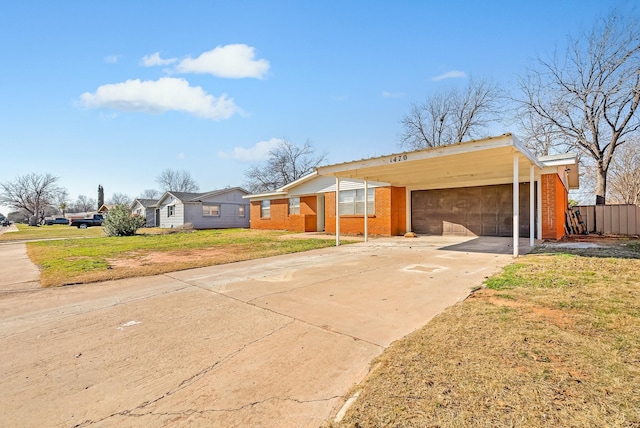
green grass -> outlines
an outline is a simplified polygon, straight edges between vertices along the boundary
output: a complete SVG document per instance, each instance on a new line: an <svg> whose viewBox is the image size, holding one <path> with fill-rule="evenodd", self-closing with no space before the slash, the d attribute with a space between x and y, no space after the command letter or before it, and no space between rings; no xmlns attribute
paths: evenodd
<svg viewBox="0 0 640 428"><path fill-rule="evenodd" d="M0 235L0 242L7 241L25 241L49 239L62 239L104 237L103 227L92 227L85 229L80 229L66 225L32 226L21 224L16 224L19 232L6 232Z"/></svg>
<svg viewBox="0 0 640 428"><path fill-rule="evenodd" d="M166 234L145 234L128 237L107 237L88 239L73 239L30 242L26 245L30 258L41 268L41 285L46 286L60 285L157 274L191 268L200 267L329 247L335 245L334 241L322 239L286 239L289 233L273 231L260 231L244 229L227 229L223 230L205 230Z"/></svg>

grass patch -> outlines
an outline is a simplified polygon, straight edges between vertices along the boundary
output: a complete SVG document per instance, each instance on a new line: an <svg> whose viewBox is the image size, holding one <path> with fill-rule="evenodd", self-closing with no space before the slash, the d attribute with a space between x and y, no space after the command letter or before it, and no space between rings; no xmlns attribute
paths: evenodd
<svg viewBox="0 0 640 428"><path fill-rule="evenodd" d="M640 426L640 340L640 259L630 258L581 256L573 249L571 254L545 254L525 256L486 283L487 288L476 292L464 302L448 309L420 330L393 344L373 363L376 368L362 384L355 388L362 392L341 423L326 423L331 427L505 427L520 426L543 427L553 426L618 427Z"/></svg>
<svg viewBox="0 0 640 428"><path fill-rule="evenodd" d="M250 230L246 229L226 229L224 230L205 230L166 234L153 230L145 234L128 237L106 237L90 239L74 239L31 242L27 243L27 251L31 259L40 267L41 273L40 281L43 286L52 286L99 281L157 274L186 269L220 264L328 247L335 245L334 241L322 239L284 239L290 234L286 232Z"/></svg>
<svg viewBox="0 0 640 428"><path fill-rule="evenodd" d="M0 235L0 242L7 241L25 241L49 239L62 239L85 238L101 237L105 236L102 227L92 227L85 229L81 229L65 225L31 226L23 224L14 224L18 227L18 232L6 232Z"/></svg>

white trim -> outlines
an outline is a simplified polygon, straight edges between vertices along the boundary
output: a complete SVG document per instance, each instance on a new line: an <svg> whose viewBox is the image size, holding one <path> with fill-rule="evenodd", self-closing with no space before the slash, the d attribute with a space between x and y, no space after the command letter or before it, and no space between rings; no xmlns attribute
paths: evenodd
<svg viewBox="0 0 640 428"><path fill-rule="evenodd" d="M279 192L286 192L291 188L310 180L318 175L317 171L314 171L310 173L291 182L287 184L276 190Z"/></svg>
<svg viewBox="0 0 640 428"><path fill-rule="evenodd" d="M365 178L364 183L364 241L368 243L368 182Z"/></svg>
<svg viewBox="0 0 640 428"><path fill-rule="evenodd" d="M388 155L350 162L318 167L316 169L319 175L345 175L349 171L355 171L373 167L378 167L391 164L390 158L401 156L411 153L411 158L409 162L413 162L458 154L478 152L496 148L513 147L533 163L540 168L543 166L512 134L502 134L504 135L484 139L458 143L450 145L391 155Z"/></svg>
<svg viewBox="0 0 640 428"><path fill-rule="evenodd" d="M412 210L411 203L412 203L411 196L412 191L410 187L406 187L405 190L405 224L405 232L412 232L412 213L411 208Z"/></svg>
<svg viewBox="0 0 640 428"><path fill-rule="evenodd" d="M518 153L515 153L513 163L513 234L513 255L516 259L519 255L519 158Z"/></svg>
<svg viewBox="0 0 640 428"><path fill-rule="evenodd" d="M534 183L535 177L534 167L533 163L530 167L530 198L529 202L530 206L530 214L529 212L530 220L529 234L530 236L529 243L530 247L533 247L535 243L534 234L535 236L534 228L535 230L535 193L534 195L535 189Z"/></svg>
<svg viewBox="0 0 640 428"><path fill-rule="evenodd" d="M541 177L538 177L537 186L538 191L537 194L537 213L538 211L537 220L538 218L537 227L537 237L538 239L542 239L542 196Z"/></svg>
<svg viewBox="0 0 640 428"><path fill-rule="evenodd" d="M336 220L336 246L340 246L340 211L339 207L340 187L340 177L336 177L336 189L335 198Z"/></svg>

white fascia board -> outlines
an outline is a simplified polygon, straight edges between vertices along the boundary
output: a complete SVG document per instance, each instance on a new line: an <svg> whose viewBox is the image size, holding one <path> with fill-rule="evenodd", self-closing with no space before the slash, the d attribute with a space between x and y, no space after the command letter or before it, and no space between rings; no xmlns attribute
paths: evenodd
<svg viewBox="0 0 640 428"><path fill-rule="evenodd" d="M577 164L577 154L573 153L567 153L563 154L558 154L556 155L542 156L537 159L545 166L556 166L573 165Z"/></svg>
<svg viewBox="0 0 640 428"><path fill-rule="evenodd" d="M484 139L458 143L450 145L414 151L397 153L363 160L325 166L315 168L319 175L336 175L349 171L381 166L392 163L391 158L399 156L411 155L411 161L416 161L427 159L485 150L511 146L521 150L515 146L512 134L502 134L504 135ZM539 166L540 166L533 156L529 160ZM528 157L526 153L522 152Z"/></svg>
<svg viewBox="0 0 640 428"><path fill-rule="evenodd" d="M512 134L511 139L512 137L513 146L528 159L532 162L531 163L540 168L544 166L540 160L540 159L535 156L527 147L514 136Z"/></svg>
<svg viewBox="0 0 640 428"><path fill-rule="evenodd" d="M277 199L287 195L289 193L285 192L272 192L268 193L258 194L248 195L242 196L243 199L258 200Z"/></svg>

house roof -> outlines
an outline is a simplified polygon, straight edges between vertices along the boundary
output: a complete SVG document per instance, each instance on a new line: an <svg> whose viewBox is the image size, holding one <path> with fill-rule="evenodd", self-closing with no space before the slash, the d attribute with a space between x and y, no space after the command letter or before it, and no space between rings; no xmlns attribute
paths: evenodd
<svg viewBox="0 0 640 428"><path fill-rule="evenodd" d="M101 213L106 211L107 212L112 209L117 205L114 204L104 204L100 206L97 212Z"/></svg>
<svg viewBox="0 0 640 428"><path fill-rule="evenodd" d="M131 206L132 208L136 203L140 203L144 208L151 208L156 206L156 205L159 200L157 199L148 199L138 198L133 201L133 202Z"/></svg>
<svg viewBox="0 0 640 428"><path fill-rule="evenodd" d="M538 172L549 165L537 158L511 134L507 133L499 136L459 143L451 145L408 152L403 152L361 160L320 167L315 168L318 174L338 177L387 182L394 186L411 187L415 186L423 189L434 188L463 187L507 183L513 181L514 169L514 157L517 157L519 181L524 182L529 181L530 166L534 166ZM576 165L573 169L577 172L577 166L574 155L566 155L564 159L556 158L557 166Z"/></svg>
<svg viewBox="0 0 640 428"><path fill-rule="evenodd" d="M166 191L164 195L156 202L158 206L170 195L184 203L189 202L199 202L204 199L234 191L239 191L245 194L249 194L247 191L239 187L234 187L228 188L214 190L206 192L197 193L193 192L182 192Z"/></svg>

